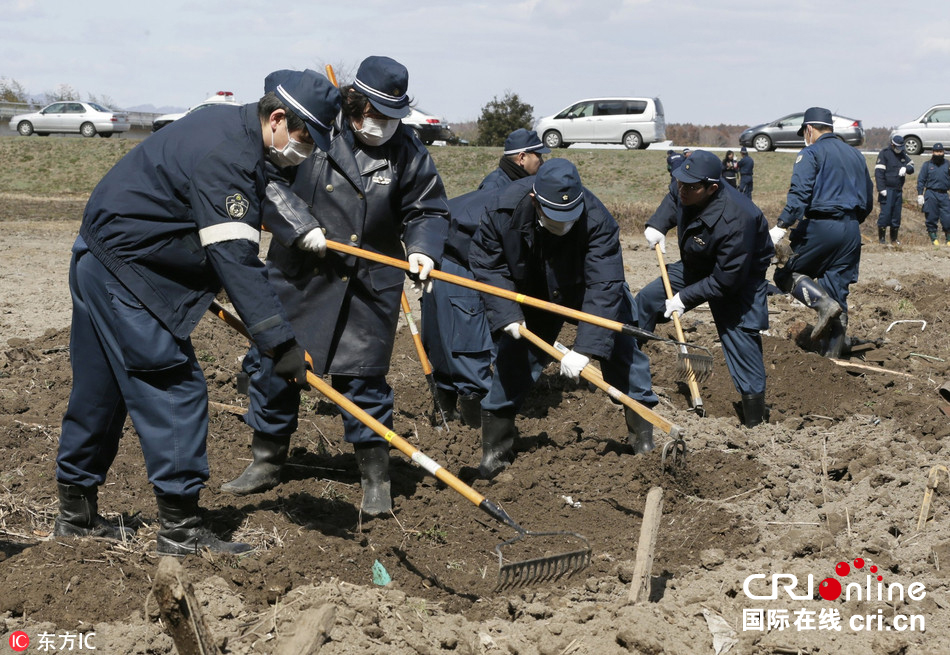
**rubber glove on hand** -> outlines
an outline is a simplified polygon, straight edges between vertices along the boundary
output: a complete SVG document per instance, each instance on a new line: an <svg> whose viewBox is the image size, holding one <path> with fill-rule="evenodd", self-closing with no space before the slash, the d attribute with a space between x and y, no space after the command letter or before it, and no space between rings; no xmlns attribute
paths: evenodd
<svg viewBox="0 0 950 655"><path fill-rule="evenodd" d="M520 322L513 322L507 325L503 330L505 332L513 338L516 339L521 339L519 328L526 325L524 321Z"/></svg>
<svg viewBox="0 0 950 655"><path fill-rule="evenodd" d="M569 350L560 361L560 374L575 381L579 379L581 371L585 368L590 361L590 358L573 350Z"/></svg>
<svg viewBox="0 0 950 655"><path fill-rule="evenodd" d="M923 207L925 200L924 195L918 195L917 198L917 203L918 207Z"/></svg>
<svg viewBox="0 0 950 655"><path fill-rule="evenodd" d="M302 389L309 388L306 372L308 367L305 357L305 352L294 340L278 346L273 357L274 361L273 371L278 377L292 382Z"/></svg>
<svg viewBox="0 0 950 655"><path fill-rule="evenodd" d="M655 249L656 245L659 244L662 253L666 255L665 240L665 234L652 227L648 226L644 232L644 236L651 249Z"/></svg>
<svg viewBox="0 0 950 655"><path fill-rule="evenodd" d="M905 177L907 172L907 168L902 166L899 170L898 175L901 177Z"/></svg>
<svg viewBox="0 0 950 655"><path fill-rule="evenodd" d="M409 272L414 278L413 288L417 289L421 289L426 292L430 292L432 288L432 281L429 277L429 273L434 269L434 261L429 257L422 253L413 253L408 256ZM422 284L428 280L427 284Z"/></svg>
<svg viewBox="0 0 950 655"><path fill-rule="evenodd" d="M297 239L296 244L298 248L315 253L320 257L324 257L326 252L327 243L322 227L316 227L311 230Z"/></svg>
<svg viewBox="0 0 950 655"><path fill-rule="evenodd" d="M685 307L680 297L680 293L676 293L673 298L665 300L665 307L664 318L670 318L673 312L677 312L681 317L685 310Z"/></svg>
<svg viewBox="0 0 950 655"><path fill-rule="evenodd" d="M885 189L880 191L879 192L879 196L882 198L886 198L887 194L887 190Z"/></svg>
<svg viewBox="0 0 950 655"><path fill-rule="evenodd" d="M769 229L769 234L773 244L777 244L785 235L788 229L777 226Z"/></svg>

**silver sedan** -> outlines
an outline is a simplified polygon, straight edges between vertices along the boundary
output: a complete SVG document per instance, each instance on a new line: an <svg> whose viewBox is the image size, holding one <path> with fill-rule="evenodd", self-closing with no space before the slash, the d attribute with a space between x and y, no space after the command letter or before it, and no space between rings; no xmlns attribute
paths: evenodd
<svg viewBox="0 0 950 655"><path fill-rule="evenodd" d="M72 101L57 101L36 112L12 116L9 127L23 136L29 136L35 133L40 136L45 136L51 133L76 133L86 137L92 137L98 134L104 137L110 137L116 133L128 131L130 127L127 113L114 111L95 103Z"/></svg>

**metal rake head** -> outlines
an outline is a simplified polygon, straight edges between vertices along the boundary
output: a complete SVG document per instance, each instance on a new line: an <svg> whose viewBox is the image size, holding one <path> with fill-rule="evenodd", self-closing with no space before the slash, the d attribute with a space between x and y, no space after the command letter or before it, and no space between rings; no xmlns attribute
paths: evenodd
<svg viewBox="0 0 950 655"><path fill-rule="evenodd" d="M711 355L704 355L693 353L681 352L678 356L676 369L677 375L677 379L684 381L688 381L692 375L697 382L703 382L711 376L713 371L713 359Z"/></svg>
<svg viewBox="0 0 950 655"><path fill-rule="evenodd" d="M499 571L496 590L508 589L557 580L562 577L569 576L588 567L591 561L591 551L587 539L580 534L569 532L524 532L512 539L497 545L495 549L499 558ZM553 555L506 563L501 549L520 540L526 536L566 536L583 542L583 547L575 550Z"/></svg>

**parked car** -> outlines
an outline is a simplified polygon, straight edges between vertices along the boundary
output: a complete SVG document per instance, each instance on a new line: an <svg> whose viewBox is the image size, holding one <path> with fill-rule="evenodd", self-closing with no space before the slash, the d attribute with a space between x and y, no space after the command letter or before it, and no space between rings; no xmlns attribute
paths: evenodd
<svg viewBox="0 0 950 655"><path fill-rule="evenodd" d="M76 133L86 137L92 137L97 134L107 138L116 133L129 131L130 125L127 112L114 111L92 102L67 101L59 101L50 104L37 112L15 115L10 120L10 129L16 130L21 136L29 136L35 133L39 136L46 136L52 133Z"/></svg>
<svg viewBox="0 0 950 655"><path fill-rule="evenodd" d="M628 98L611 97L582 100L574 103L554 115L538 119L534 128L549 148L566 147L576 142L593 143L621 143L629 149L644 149L651 143L665 140L665 117L662 104L658 98Z"/></svg>
<svg viewBox="0 0 950 655"><path fill-rule="evenodd" d="M754 148L759 151L770 151L780 147L802 148L805 144L803 137L797 135L804 116L804 112L799 112L782 117L769 123L757 125L746 130L739 136L740 145ZM834 132L850 145L860 147L865 142L865 134L861 121L856 119L833 115Z"/></svg>
<svg viewBox="0 0 950 655"><path fill-rule="evenodd" d="M443 122L440 118L422 111L415 108L411 108L410 114L404 118L401 119L402 123L412 128L420 140L426 145L431 145L436 141L444 141L448 143L458 142L457 138L451 130L451 127Z"/></svg>
<svg viewBox="0 0 950 655"><path fill-rule="evenodd" d="M904 145L907 155L915 155L922 154L924 150L932 149L933 143L950 143L950 104L933 105L917 119L900 125L891 132L891 136L899 135L904 137Z"/></svg>
<svg viewBox="0 0 950 655"><path fill-rule="evenodd" d="M221 104L238 104L231 91L220 91L215 94L196 106L190 108L184 112L164 114L159 116L152 121L152 131L155 132L172 122L181 118L186 115L206 107Z"/></svg>

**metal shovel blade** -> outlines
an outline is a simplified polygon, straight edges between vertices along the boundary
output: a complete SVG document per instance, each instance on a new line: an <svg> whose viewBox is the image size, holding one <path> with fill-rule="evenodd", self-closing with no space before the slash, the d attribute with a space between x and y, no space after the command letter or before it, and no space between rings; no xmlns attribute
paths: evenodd
<svg viewBox="0 0 950 655"><path fill-rule="evenodd" d="M582 535L571 532L526 532L521 532L513 538L494 547L499 559L499 571L496 590L502 590L553 581L564 577L568 577L588 567L591 561L591 551L588 540ZM561 553L505 563L502 549L527 537L566 537L579 542L583 547Z"/></svg>

